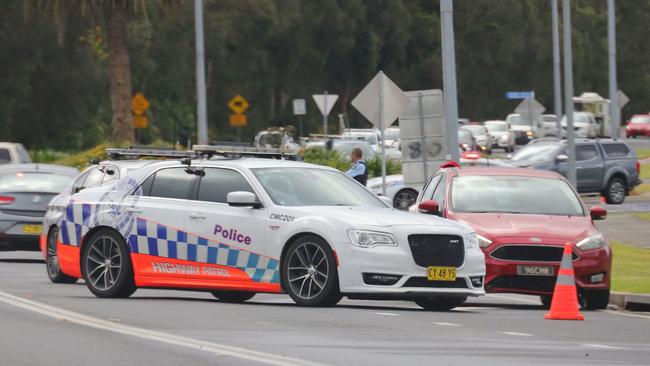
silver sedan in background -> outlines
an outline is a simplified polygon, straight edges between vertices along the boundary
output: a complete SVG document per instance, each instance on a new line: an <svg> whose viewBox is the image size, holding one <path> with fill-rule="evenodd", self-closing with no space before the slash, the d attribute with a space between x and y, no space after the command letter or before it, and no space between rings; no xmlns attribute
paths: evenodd
<svg viewBox="0 0 650 366"><path fill-rule="evenodd" d="M39 240L42 230L42 221L49 202L55 196L71 184L73 180L78 174L78 170L74 168L44 164L10 164L0 167L0 250L39 250Z"/></svg>

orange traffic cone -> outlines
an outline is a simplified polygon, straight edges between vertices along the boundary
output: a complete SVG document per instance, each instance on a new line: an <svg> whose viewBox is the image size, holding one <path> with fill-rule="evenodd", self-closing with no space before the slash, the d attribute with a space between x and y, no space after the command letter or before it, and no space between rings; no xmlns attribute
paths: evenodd
<svg viewBox="0 0 650 366"><path fill-rule="evenodd" d="M545 314L544 318L554 320L584 320L584 316L580 314L573 267L572 262L572 245L568 242L564 248L563 255L554 291L549 313Z"/></svg>

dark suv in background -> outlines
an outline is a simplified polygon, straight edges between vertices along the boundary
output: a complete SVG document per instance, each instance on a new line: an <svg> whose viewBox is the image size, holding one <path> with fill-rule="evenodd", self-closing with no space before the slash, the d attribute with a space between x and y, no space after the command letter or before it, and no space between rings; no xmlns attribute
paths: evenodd
<svg viewBox="0 0 650 366"><path fill-rule="evenodd" d="M609 204L621 204L630 190L641 182L639 176L640 166L633 149L623 142L609 139L590 140L586 139L575 139L576 148L577 190L581 193L601 193ZM555 171L566 177L568 165L567 146L566 140L550 138L536 140L514 154L510 159L510 164L514 166Z"/></svg>

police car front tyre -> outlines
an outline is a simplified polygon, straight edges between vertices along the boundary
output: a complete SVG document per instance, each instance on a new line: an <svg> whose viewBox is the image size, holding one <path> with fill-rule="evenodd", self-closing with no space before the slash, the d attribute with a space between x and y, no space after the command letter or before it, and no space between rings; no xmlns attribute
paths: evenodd
<svg viewBox="0 0 650 366"><path fill-rule="evenodd" d="M282 260L282 278L283 288L298 305L314 307L323 307L336 305L342 297L339 288L338 276L335 258L328 244L321 238L315 235L308 235L300 238L291 244Z"/></svg>
<svg viewBox="0 0 650 366"><path fill-rule="evenodd" d="M54 283L73 283L77 282L77 278L66 275L61 270L57 252L58 251L57 244L59 230L57 227L53 227L48 234L46 245L46 268L49 279Z"/></svg>
<svg viewBox="0 0 650 366"><path fill-rule="evenodd" d="M466 301L467 297L431 297L433 298L428 298L414 299L415 303L424 309L430 311L448 311L460 305Z"/></svg>
<svg viewBox="0 0 650 366"><path fill-rule="evenodd" d="M133 269L126 243L120 234L110 229L102 229L90 237L83 249L81 264L82 275L90 291L98 297L107 298L115 298L128 297L136 290Z"/></svg>
<svg viewBox="0 0 650 366"><path fill-rule="evenodd" d="M233 291L217 290L215 291L211 291L212 295L222 302L229 303L242 303L250 299L256 295L256 292L237 291Z"/></svg>

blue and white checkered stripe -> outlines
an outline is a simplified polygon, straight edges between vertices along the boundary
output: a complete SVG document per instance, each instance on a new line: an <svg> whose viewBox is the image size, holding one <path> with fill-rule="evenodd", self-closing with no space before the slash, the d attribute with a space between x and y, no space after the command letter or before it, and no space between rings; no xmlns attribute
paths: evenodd
<svg viewBox="0 0 650 366"><path fill-rule="evenodd" d="M89 204L71 204L66 207L65 216L60 225L60 241L64 244L75 246L79 246L83 237L89 230L89 221L93 211L93 205Z"/></svg>
<svg viewBox="0 0 650 366"><path fill-rule="evenodd" d="M231 247L225 244L211 241L205 238L140 218L137 218L135 230L131 234L128 241L131 251L135 253L189 261L227 266L237 268L247 273L254 281L263 282L279 283L279 264L277 260L244 250Z"/></svg>

